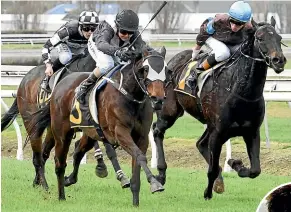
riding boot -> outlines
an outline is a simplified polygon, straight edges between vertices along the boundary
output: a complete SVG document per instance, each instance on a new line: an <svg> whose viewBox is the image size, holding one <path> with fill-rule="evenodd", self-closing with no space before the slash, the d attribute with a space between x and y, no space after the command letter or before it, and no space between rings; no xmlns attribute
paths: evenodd
<svg viewBox="0 0 291 212"><path fill-rule="evenodd" d="M84 104L85 102L85 98L86 94L93 84L94 85L97 81L97 80L101 75L101 74L98 70L97 75L98 73L97 77L94 72L95 71L93 71L86 80L83 81L80 85L77 91L76 98L81 104Z"/></svg>

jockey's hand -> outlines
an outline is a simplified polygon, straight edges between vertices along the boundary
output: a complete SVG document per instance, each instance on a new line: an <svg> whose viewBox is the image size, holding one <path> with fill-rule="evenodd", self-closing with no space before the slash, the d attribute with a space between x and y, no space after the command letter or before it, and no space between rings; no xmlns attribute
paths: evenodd
<svg viewBox="0 0 291 212"><path fill-rule="evenodd" d="M123 48L118 50L115 52L115 55L119 57L121 60L126 62L132 58L131 53L132 55L131 50L128 50L127 48Z"/></svg>
<svg viewBox="0 0 291 212"><path fill-rule="evenodd" d="M53 73L53 71L52 64L48 63L47 62L46 67L45 73L47 76L51 76Z"/></svg>
<svg viewBox="0 0 291 212"><path fill-rule="evenodd" d="M201 50L197 50L193 49L192 56L192 61L195 61L196 60L198 55L200 51Z"/></svg>

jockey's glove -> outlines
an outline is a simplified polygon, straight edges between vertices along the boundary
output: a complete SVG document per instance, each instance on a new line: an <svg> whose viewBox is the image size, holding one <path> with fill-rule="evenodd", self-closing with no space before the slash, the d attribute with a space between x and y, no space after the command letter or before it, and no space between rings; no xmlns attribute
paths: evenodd
<svg viewBox="0 0 291 212"><path fill-rule="evenodd" d="M136 54L134 50L130 50L126 48L122 48L118 50L115 53L115 55L119 57L121 60L126 62L131 59L135 57Z"/></svg>

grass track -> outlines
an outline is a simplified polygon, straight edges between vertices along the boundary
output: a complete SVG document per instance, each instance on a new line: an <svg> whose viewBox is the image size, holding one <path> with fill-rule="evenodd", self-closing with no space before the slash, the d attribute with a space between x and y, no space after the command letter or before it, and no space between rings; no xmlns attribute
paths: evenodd
<svg viewBox="0 0 291 212"><path fill-rule="evenodd" d="M122 212L127 212L136 211L143 212L147 211L172 212L180 211L209 212L249 212L254 211L262 198L269 190L278 185L290 181L288 177L279 177L267 175L262 175L255 179L241 179L234 173L224 174L224 178L226 187L226 192L220 195L214 193L213 199L209 201L203 200L203 192L206 185L206 176L205 172L197 171L190 169L185 169L173 168L169 169L166 189L163 193L151 194L143 172L141 172L142 182L140 197L140 205L139 209L133 208L132 203L130 190L125 190L121 188L115 177L111 167L109 167L109 176L104 179L97 178L94 173L94 167L92 164L82 165L80 169L79 181L76 185L66 188L66 192L67 202L59 202L57 199L57 184L51 159L48 163L46 171L47 178L50 188L49 194L40 188L32 188L33 173L34 172L30 161L21 161L2 159L2 212L8 212L12 211L31 212L38 211L53 212L66 211L75 212L84 211L89 212L94 211L111 212L115 211ZM72 165L68 163L67 174L71 171ZM125 167L126 173L130 173L129 167Z"/></svg>

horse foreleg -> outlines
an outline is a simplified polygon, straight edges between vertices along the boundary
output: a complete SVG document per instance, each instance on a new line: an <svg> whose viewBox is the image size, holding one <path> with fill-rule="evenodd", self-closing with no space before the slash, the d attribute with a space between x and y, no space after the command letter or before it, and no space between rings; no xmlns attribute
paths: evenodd
<svg viewBox="0 0 291 212"><path fill-rule="evenodd" d="M208 174L208 185L204 193L204 198L207 200L212 198L212 191L214 183L219 174L220 170L219 163L220 153L221 155L222 144L224 143L221 137L217 131L216 130L212 130L214 131L210 132L209 139L209 166L207 176Z"/></svg>
<svg viewBox="0 0 291 212"><path fill-rule="evenodd" d="M104 145L106 149L106 153L112 164L114 168L116 174L117 180L119 180L121 184L122 188L126 188L130 187L130 182L128 178L124 173L121 168L119 163L117 159L116 151L115 150L112 146L111 144L105 143L104 144Z"/></svg>
<svg viewBox="0 0 291 212"><path fill-rule="evenodd" d="M204 158L209 165L210 158L208 146L209 140L209 133L208 129L206 129L200 139L197 141L196 146L201 154ZM216 179L214 184L213 189L216 193L223 193L224 191L224 183L223 178L221 174L222 172L222 168L219 166L220 171L219 174L218 178Z"/></svg>
<svg viewBox="0 0 291 212"><path fill-rule="evenodd" d="M247 147L247 150L250 161L251 166L250 169L244 166L241 160L237 160L231 159L227 163L236 171L237 171L239 176L242 177L247 177L254 178L258 176L261 172L260 163L260 134L258 129L255 133L249 133L249 132L245 135L243 137Z"/></svg>
<svg viewBox="0 0 291 212"><path fill-rule="evenodd" d="M171 127L175 122L178 118L180 116L178 116L181 111L177 109L175 114L171 114L171 116L165 115L158 113L157 112L157 117L158 117L157 121L153 123L153 133L155 144L156 142L157 150L158 154L157 167L159 173L160 174L156 176L156 178L163 186L165 184L166 180L166 176L167 164L165 158L163 145L164 135L167 129Z"/></svg>
<svg viewBox="0 0 291 212"><path fill-rule="evenodd" d="M64 186L65 180L64 176L65 172L65 169L67 165L66 161L67 157L67 152L68 154L70 144L74 133L74 129L70 129L70 124L59 121L60 124L62 124L60 127L59 125L55 126L54 127L52 123L52 129L55 139L55 172L57 177L58 183L59 200L65 200L65 191ZM58 121L54 122L58 123Z"/></svg>
<svg viewBox="0 0 291 212"><path fill-rule="evenodd" d="M137 162L133 157L132 160L132 176L130 182L130 187L132 192L133 198L133 205L137 207L138 205L139 207L139 201L140 183L140 174L141 166L137 164Z"/></svg>
<svg viewBox="0 0 291 212"><path fill-rule="evenodd" d="M67 178L65 175L65 180L64 184L66 187L76 183L78 180L78 172L80 164L80 163L86 152L93 148L94 140L84 134L83 135L80 139L81 140L76 141L75 146L75 148L73 158L73 171Z"/></svg>
<svg viewBox="0 0 291 212"><path fill-rule="evenodd" d="M108 175L107 167L105 163L104 164L103 154L99 146L99 145L98 141L95 141L94 144L94 156L97 161L97 165L95 171L95 173L98 177L103 178L107 177Z"/></svg>
<svg viewBox="0 0 291 212"><path fill-rule="evenodd" d="M147 161L146 156L141 150L134 142L132 137L131 136L131 130L128 128L122 125L117 125L115 128L115 140L119 142L120 146L128 153L132 156L133 160L136 160L137 165L142 167L146 175L147 179L151 186L151 189L152 193L165 190L164 189L162 185L159 181L158 182L152 173L147 165ZM138 200L140 185L140 180L138 180L137 175L134 175L131 180L131 187L135 188L136 189L132 190L134 202L133 200L133 205L138 206L139 204ZM148 143L148 135L145 135L145 138L141 139L139 139L139 142L141 142L145 143L147 149ZM137 174L140 175L140 173Z"/></svg>

